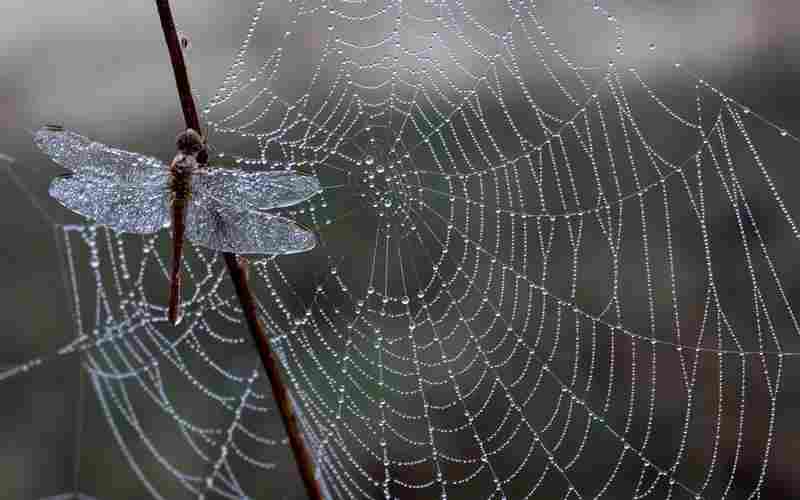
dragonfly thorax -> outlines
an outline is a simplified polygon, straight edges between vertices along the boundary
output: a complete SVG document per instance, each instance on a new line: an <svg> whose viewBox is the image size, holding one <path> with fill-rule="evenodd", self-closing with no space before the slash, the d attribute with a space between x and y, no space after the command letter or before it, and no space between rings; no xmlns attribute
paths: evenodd
<svg viewBox="0 0 800 500"><path fill-rule="evenodd" d="M196 159L193 155L189 155L179 152L173 161L170 167L169 189L174 199L181 200L185 200L189 198L191 191L191 176L197 169L197 163Z"/></svg>

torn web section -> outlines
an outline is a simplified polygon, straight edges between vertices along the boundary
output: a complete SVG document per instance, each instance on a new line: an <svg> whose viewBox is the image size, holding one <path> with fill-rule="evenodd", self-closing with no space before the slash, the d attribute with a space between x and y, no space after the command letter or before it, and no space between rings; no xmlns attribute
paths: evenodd
<svg viewBox="0 0 800 500"><path fill-rule="evenodd" d="M261 491L267 498L293 491L293 485L277 481L264 481L265 474L296 474L283 429L247 330L241 325L239 307L223 266L215 254L189 245L184 261L183 318L179 329L171 326L165 316L169 238L165 234L143 237L121 235L96 226L69 226L64 231L70 288L75 308L75 325L83 334L65 353L80 352L98 402L90 417L110 430L125 462L124 470L154 498L173 498L181 494L209 498L217 496L258 498L244 492ZM97 440L82 443L90 449Z"/></svg>

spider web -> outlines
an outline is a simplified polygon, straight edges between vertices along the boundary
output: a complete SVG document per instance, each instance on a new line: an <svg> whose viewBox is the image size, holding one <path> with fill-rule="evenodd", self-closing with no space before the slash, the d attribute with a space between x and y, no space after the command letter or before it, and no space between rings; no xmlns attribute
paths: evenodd
<svg viewBox="0 0 800 500"><path fill-rule="evenodd" d="M768 485L786 392L783 383L796 364L798 327L790 279L798 231L774 153L797 147L797 139L676 63L666 88L649 81L650 69L626 58L622 25L600 6L577 2L394 1L390 2L291 1L279 7L256 2L239 51L203 113L220 162L246 169L288 168L316 174L325 188L320 196L285 212L317 230L321 243L309 254L253 260L249 265L262 316L282 361L321 482L331 498L758 498ZM130 239L90 225L62 229L78 338L53 356L81 353L107 421L130 465L154 497L270 498L276 474L294 473L284 437L263 425L275 412L221 263L214 254L195 247L187 257L182 324L175 330L165 320L168 235ZM46 362L38 358L0 374L3 381ZM168 479L153 482L154 468Z"/></svg>

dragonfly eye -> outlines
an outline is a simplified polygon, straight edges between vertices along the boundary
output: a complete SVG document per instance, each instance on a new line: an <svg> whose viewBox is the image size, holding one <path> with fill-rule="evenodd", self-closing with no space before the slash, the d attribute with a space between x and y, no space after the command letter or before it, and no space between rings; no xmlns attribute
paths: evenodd
<svg viewBox="0 0 800 500"><path fill-rule="evenodd" d="M177 137L176 141L177 149L187 155L195 155L203 149L203 140L199 133L192 129L188 129L185 131L180 133Z"/></svg>

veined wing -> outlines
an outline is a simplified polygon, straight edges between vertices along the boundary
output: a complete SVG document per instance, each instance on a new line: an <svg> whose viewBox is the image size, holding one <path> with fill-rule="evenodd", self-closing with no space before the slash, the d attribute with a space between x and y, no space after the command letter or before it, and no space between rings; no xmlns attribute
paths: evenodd
<svg viewBox="0 0 800 500"><path fill-rule="evenodd" d="M169 193L163 185L115 183L98 176L83 174L68 174L54 179L50 186L49 194L69 209L102 225L107 226L118 232L146 234L155 232L166 226L169 221Z"/></svg>
<svg viewBox="0 0 800 500"><path fill-rule="evenodd" d="M169 174L167 165L155 158L114 148L91 140L81 135L57 126L48 125L35 132L34 141L41 150L57 163L77 174L86 174L116 182L142 184L162 184L165 188Z"/></svg>
<svg viewBox="0 0 800 500"><path fill-rule="evenodd" d="M313 232L306 230L290 219L271 214L249 210L237 209L225 204L201 191L193 194L187 209L186 232L187 238L200 245L214 250L244 254L291 254L312 250L316 244L316 238Z"/></svg>
<svg viewBox="0 0 800 500"><path fill-rule="evenodd" d="M320 192L321 188L317 178L286 171L248 172L217 169L198 171L193 177L193 192L201 191L225 205L238 210L265 210L286 207L297 204L310 198Z"/></svg>

